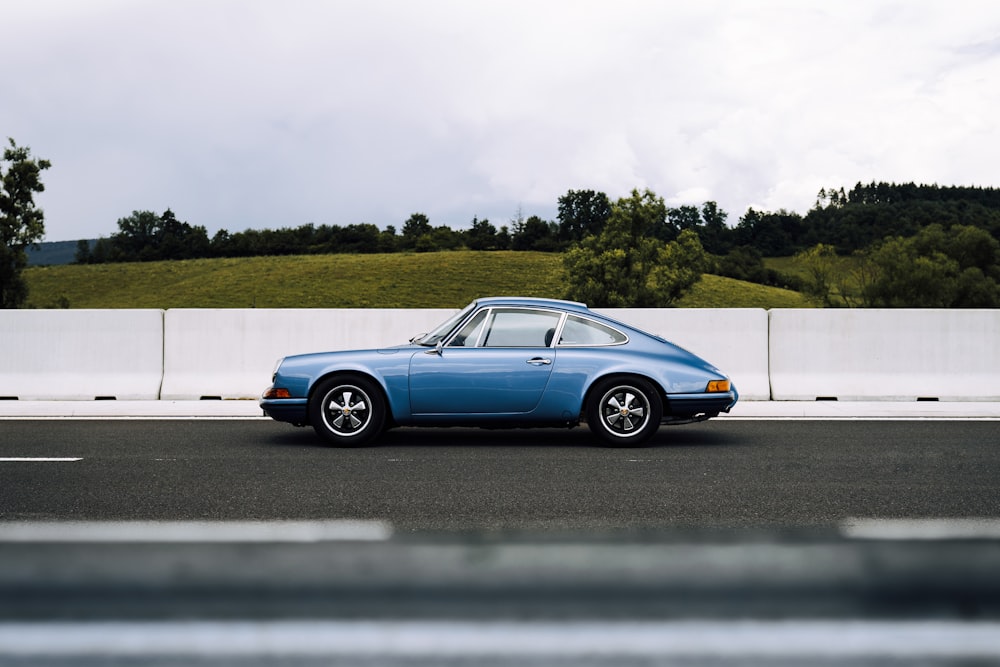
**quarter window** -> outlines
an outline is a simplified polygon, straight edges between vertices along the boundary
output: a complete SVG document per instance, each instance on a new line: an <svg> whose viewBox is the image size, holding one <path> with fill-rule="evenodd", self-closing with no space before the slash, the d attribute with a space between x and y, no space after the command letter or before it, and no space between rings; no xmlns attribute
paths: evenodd
<svg viewBox="0 0 1000 667"><path fill-rule="evenodd" d="M625 334L609 327L594 321L574 316L569 316L565 323L559 343L562 346L594 346L619 344L627 341Z"/></svg>

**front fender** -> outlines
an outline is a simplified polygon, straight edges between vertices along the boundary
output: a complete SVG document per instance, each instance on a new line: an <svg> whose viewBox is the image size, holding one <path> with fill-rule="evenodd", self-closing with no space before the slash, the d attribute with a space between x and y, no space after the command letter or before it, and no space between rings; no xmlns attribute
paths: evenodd
<svg viewBox="0 0 1000 667"><path fill-rule="evenodd" d="M382 389L394 420L401 423L409 420L409 391L408 378L409 360L414 351L406 347L354 352L331 352L287 357L280 366L275 376L274 385L287 388L293 398L309 399L316 385L324 379L337 374L353 374L367 376L374 380Z"/></svg>

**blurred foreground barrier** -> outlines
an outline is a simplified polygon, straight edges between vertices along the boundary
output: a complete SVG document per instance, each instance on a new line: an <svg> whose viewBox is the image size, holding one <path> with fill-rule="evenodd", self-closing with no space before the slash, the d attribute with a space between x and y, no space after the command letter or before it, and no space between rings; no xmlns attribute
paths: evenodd
<svg viewBox="0 0 1000 667"><path fill-rule="evenodd" d="M152 523L39 525L13 523L0 527L0 620L211 618L525 619L780 618L950 618L983 620L1000 618L1000 541L988 537L945 540L901 537L852 539L833 531L748 537L732 532L589 536L535 534L502 539L479 534L393 536L386 527L355 522L341 536L331 523L217 524Z"/></svg>
<svg viewBox="0 0 1000 667"><path fill-rule="evenodd" d="M163 310L13 310L0 312L0 397L7 399L88 400L103 399L133 400L158 398L162 373L163 335Z"/></svg>
<svg viewBox="0 0 1000 667"><path fill-rule="evenodd" d="M257 398L270 382L275 363L281 357L295 354L335 350L366 349L402 344L414 335L428 331L456 311L444 309L173 309L166 312L164 322L165 342L163 358L163 383L160 397L164 400L197 400L203 398L239 399Z"/></svg>
<svg viewBox="0 0 1000 667"><path fill-rule="evenodd" d="M1000 310L915 310L853 309L847 310L789 309L770 311L770 365L771 399L776 400L911 400L1000 401Z"/></svg>
<svg viewBox="0 0 1000 667"><path fill-rule="evenodd" d="M702 357L729 375L735 384L742 400L768 400L770 396L768 372L768 312L762 309L595 309L604 314L645 331L662 337Z"/></svg>

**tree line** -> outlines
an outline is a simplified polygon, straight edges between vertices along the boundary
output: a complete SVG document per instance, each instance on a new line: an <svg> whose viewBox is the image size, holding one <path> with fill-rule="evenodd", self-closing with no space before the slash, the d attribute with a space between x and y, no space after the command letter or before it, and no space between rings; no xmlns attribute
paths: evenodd
<svg viewBox="0 0 1000 667"><path fill-rule="evenodd" d="M399 230L361 223L344 226L311 224L274 230L220 231L209 239L205 228L179 221L173 212L136 211L118 221L119 232L94 244L80 240L76 260L82 263L328 253L427 252L459 249L563 252L571 286L568 295L598 305L669 305L705 271L742 280L804 291L826 306L1000 307L1000 190L990 188L881 183L859 184L850 190L821 188L813 208L804 215L788 211L764 212L749 208L734 227L727 224L728 214L713 201L670 208L650 190L613 201L603 192L572 189L559 199L557 221L521 214L498 228L487 219L475 217L464 231L433 224L424 213L412 213ZM766 268L764 257L794 256L802 272L789 274ZM651 291L641 286L651 279L658 286ZM835 261L839 257L853 257L850 263Z"/></svg>
<svg viewBox="0 0 1000 667"><path fill-rule="evenodd" d="M486 218L473 217L469 228L457 230L445 225L433 225L427 215L415 212L398 229L391 225L382 230L372 224L326 225L306 224L298 227L230 232L222 228L210 238L205 228L178 220L173 211L168 210L159 215L151 211L137 211L117 221L118 231L107 238L102 237L95 242L79 240L75 260L79 263L129 262L220 257L240 257L270 255L357 253L427 252L461 249L561 252L590 233L598 232L611 214L611 202L605 194L592 191L570 191L560 202L560 217L558 221L547 221L535 215L526 217L519 211L514 219L497 227Z"/></svg>
<svg viewBox="0 0 1000 667"><path fill-rule="evenodd" d="M908 237L916 235L923 228L936 224L948 229L956 225L972 226L986 231L995 238L1000 239L1000 189L993 188L881 183L858 184L847 193L842 189L821 189L812 209L804 215L788 211L764 212L748 209L730 235L734 246L751 247L768 257L789 256L819 244L830 245L840 254L848 254L868 247L888 237Z"/></svg>
<svg viewBox="0 0 1000 667"><path fill-rule="evenodd" d="M149 211L136 211L118 221L118 232L97 242L79 241L77 259L80 263L124 262L217 257L330 253L427 252L465 248L476 250L523 250L563 252L589 235L598 235L611 216L613 203L605 193L589 190L569 191L558 200L558 220L548 221L534 215L525 218L519 211L514 219L498 227L485 218L473 217L468 229L453 229L444 225L433 225L424 213L413 213L398 230L394 225L381 229L372 224L326 225L305 224L300 227L232 232L222 229L210 238L204 227L181 222L170 209L159 215ZM947 230L956 225L977 227L1000 240L1000 189L991 188L882 183L858 184L847 193L842 189L820 189L814 207L804 215L783 210L767 212L749 208L734 226L727 225L728 214L712 200L698 206L665 207L648 231L656 239L669 243L686 230L694 231L707 252L721 257L738 248L765 257L791 256L819 244L831 246L841 255L860 250L891 236L911 237L934 223Z"/></svg>
<svg viewBox="0 0 1000 667"><path fill-rule="evenodd" d="M876 182L845 188L821 189L811 210L804 215L788 211L766 212L749 209L733 227L727 224L728 215L714 201L671 208L650 189L613 201L604 192L572 189L559 199L556 221L518 214L500 227L474 216L468 230L433 224L424 213L412 213L399 230L362 223L344 226L307 224L296 228L235 232L221 230L210 238L205 228L179 220L173 212L136 211L118 221L118 231L108 238L78 242L76 261L90 263L322 253L425 252L458 249L562 252L567 273L567 295L596 305L669 306L705 272L805 291L826 306L940 307L1000 308L1000 189ZM20 307L28 294L21 274L26 265L26 248L44 237L44 214L34 203L34 194L44 191L40 173L52 165L10 139L0 159L0 308ZM766 268L763 257L794 256L800 275L788 275Z"/></svg>

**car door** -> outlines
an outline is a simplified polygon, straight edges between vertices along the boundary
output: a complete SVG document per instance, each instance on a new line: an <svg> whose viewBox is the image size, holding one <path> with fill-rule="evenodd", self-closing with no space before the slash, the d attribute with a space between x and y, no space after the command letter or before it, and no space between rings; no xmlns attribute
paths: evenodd
<svg viewBox="0 0 1000 667"><path fill-rule="evenodd" d="M412 415L441 415L456 414L506 415L530 413L539 403L556 361L553 339L563 317L560 312L532 308L496 307L482 309L439 348L415 353L411 359L409 384Z"/></svg>

